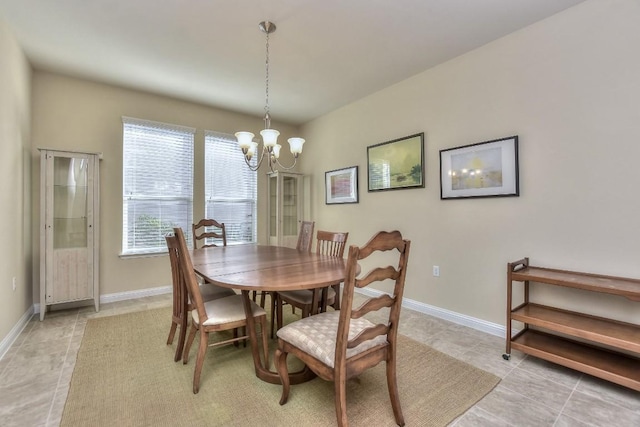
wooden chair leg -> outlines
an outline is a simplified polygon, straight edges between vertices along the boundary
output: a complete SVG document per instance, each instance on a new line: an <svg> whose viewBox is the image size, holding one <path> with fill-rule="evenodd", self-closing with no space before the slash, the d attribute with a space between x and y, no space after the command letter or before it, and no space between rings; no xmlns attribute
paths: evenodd
<svg viewBox="0 0 640 427"><path fill-rule="evenodd" d="M277 298L276 302L277 306L277 327L276 332L283 327L283 307L284 303L279 295L276 294L276 298Z"/></svg>
<svg viewBox="0 0 640 427"><path fill-rule="evenodd" d="M175 353L174 358L174 362L178 362L182 357L184 347L187 328L188 324L187 317L184 313L181 321L179 335Z"/></svg>
<svg viewBox="0 0 640 427"><path fill-rule="evenodd" d="M263 309L265 306L266 300L266 296L267 292L263 291L261 293L260 301L260 305Z"/></svg>
<svg viewBox="0 0 640 427"><path fill-rule="evenodd" d="M347 414L346 409L346 379L344 375L339 375L334 379L335 399L335 406L338 425L339 427L348 426Z"/></svg>
<svg viewBox="0 0 640 427"><path fill-rule="evenodd" d="M173 342L177 326L177 323L174 321L172 321L169 334L166 345L171 345Z"/></svg>
<svg viewBox="0 0 640 427"><path fill-rule="evenodd" d="M194 323L192 321L192 323L184 350L183 355L183 364L187 364L188 362L189 357L190 349L193 343L196 333L198 329Z"/></svg>
<svg viewBox="0 0 640 427"><path fill-rule="evenodd" d="M204 360L208 346L208 334L202 328L200 334L200 339L194 372L193 387L193 393L196 394L199 392L200 377Z"/></svg>
<svg viewBox="0 0 640 427"><path fill-rule="evenodd" d="M340 310L340 293L341 289L340 288L340 284L336 284L338 285L333 285L333 286L335 293L335 297L333 305L334 310Z"/></svg>
<svg viewBox="0 0 640 427"><path fill-rule="evenodd" d="M404 426L405 424L404 418L402 412L397 385L396 364L395 352L392 351L388 358L386 365L387 384L394 415L397 425Z"/></svg>
<svg viewBox="0 0 640 427"><path fill-rule="evenodd" d="M270 331L270 335L271 339L275 339L275 328L277 313L276 303L277 297L277 293L272 291L271 295L271 299L270 303L271 307L271 314Z"/></svg>
<svg viewBox="0 0 640 427"><path fill-rule="evenodd" d="M283 388L281 398L279 402L280 405L283 405L287 403L289 392L290 386L288 370L287 365L287 357L288 353L281 351L279 347L277 350L276 348L274 363L278 372Z"/></svg>

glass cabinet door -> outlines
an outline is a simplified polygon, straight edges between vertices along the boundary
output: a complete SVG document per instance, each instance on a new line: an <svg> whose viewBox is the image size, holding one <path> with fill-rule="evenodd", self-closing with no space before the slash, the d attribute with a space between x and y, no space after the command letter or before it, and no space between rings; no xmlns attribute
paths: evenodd
<svg viewBox="0 0 640 427"><path fill-rule="evenodd" d="M298 183L300 178L297 176L291 176L287 175L282 177L282 233L284 240L293 236L297 239L298 229L298 221L299 217L298 210L298 190L299 186Z"/></svg>
<svg viewBox="0 0 640 427"><path fill-rule="evenodd" d="M54 185L53 204L53 249L74 248L87 248L87 172L88 162L85 158L55 157L53 164Z"/></svg>
<svg viewBox="0 0 640 427"><path fill-rule="evenodd" d="M269 191L268 210L269 214L268 225L268 240L270 245L277 245L282 246L295 247L297 242L298 230L299 224L302 219L303 179L303 175L292 173L278 172L268 173L268 182Z"/></svg>
<svg viewBox="0 0 640 427"><path fill-rule="evenodd" d="M269 201L268 199L269 207L269 222L268 226L269 234L269 245L277 245L278 243L277 239L278 233L278 202L277 204L278 196L278 176L273 174L269 176Z"/></svg>

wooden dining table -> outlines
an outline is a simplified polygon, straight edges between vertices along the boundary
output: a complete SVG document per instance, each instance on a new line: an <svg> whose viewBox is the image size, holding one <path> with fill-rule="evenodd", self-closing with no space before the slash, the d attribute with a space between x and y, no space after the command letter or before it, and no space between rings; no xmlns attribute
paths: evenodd
<svg viewBox="0 0 640 427"><path fill-rule="evenodd" d="M277 372L270 370L268 361L261 360L254 318L251 311L250 292L255 291L279 291L308 289L314 291L314 300L319 302L321 289L329 286L336 285L345 280L345 259L312 253L302 252L287 247L256 245L236 245L223 247L210 247L192 250L190 253L195 271L207 281L220 286L241 291L247 318L247 330L251 346L256 376L264 381L275 384L281 383ZM290 373L290 380L293 385L315 378L315 374L306 367L299 371ZM318 307L317 303L312 307ZM260 331L264 334L268 331Z"/></svg>

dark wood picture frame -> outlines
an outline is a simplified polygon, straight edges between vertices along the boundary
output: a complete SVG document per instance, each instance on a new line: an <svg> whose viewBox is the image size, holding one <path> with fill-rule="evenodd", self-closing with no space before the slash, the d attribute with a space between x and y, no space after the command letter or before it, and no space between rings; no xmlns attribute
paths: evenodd
<svg viewBox="0 0 640 427"><path fill-rule="evenodd" d="M341 204L358 203L358 165L349 167L325 172L325 204Z"/></svg>
<svg viewBox="0 0 640 427"><path fill-rule="evenodd" d="M425 187L424 146L424 133L419 133L367 147L367 161L368 191L371 192Z"/></svg>
<svg viewBox="0 0 640 427"><path fill-rule="evenodd" d="M440 181L441 199L458 199L488 197L519 197L518 135L448 149L440 150Z"/></svg>

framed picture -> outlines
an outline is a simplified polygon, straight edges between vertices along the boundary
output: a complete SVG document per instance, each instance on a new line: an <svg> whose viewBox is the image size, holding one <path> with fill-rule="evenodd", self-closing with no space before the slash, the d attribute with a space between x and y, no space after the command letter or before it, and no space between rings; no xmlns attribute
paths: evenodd
<svg viewBox="0 0 640 427"><path fill-rule="evenodd" d="M358 166L353 166L351 167L325 172L326 200L326 204L339 204L358 203Z"/></svg>
<svg viewBox="0 0 640 427"><path fill-rule="evenodd" d="M425 184L424 173L424 132L367 147L368 173L368 192L412 188L424 188Z"/></svg>
<svg viewBox="0 0 640 427"><path fill-rule="evenodd" d="M518 136L509 137L483 142L440 151L440 175L441 199L453 199L483 197L496 197L519 196L518 145Z"/></svg>

